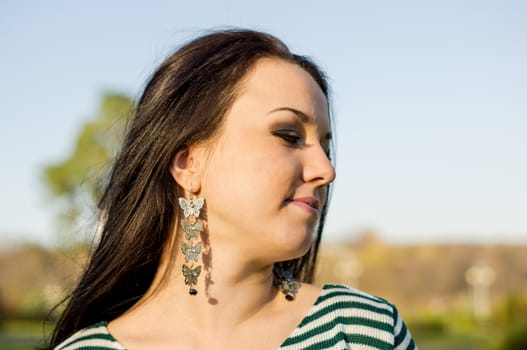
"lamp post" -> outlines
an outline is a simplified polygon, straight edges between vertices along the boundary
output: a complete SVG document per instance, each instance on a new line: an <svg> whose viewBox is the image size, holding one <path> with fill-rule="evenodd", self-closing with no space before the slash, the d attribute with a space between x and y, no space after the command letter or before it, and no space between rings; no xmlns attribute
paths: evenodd
<svg viewBox="0 0 527 350"><path fill-rule="evenodd" d="M495 279L495 271L490 267L482 263L478 263L468 268L465 274L465 277L472 290L472 300L474 317L479 321L484 321L488 319L490 315L490 287Z"/></svg>

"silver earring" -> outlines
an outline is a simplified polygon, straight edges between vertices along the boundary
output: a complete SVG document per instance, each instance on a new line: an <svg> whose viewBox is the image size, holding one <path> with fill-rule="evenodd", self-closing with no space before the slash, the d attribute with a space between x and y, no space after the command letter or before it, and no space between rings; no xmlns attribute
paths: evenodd
<svg viewBox="0 0 527 350"><path fill-rule="evenodd" d="M274 283L278 288L284 295L286 300L290 301L294 300L298 291L299 285L298 281L294 280L292 272L289 270L284 269L281 265L275 264L273 271L275 276Z"/></svg>
<svg viewBox="0 0 527 350"><path fill-rule="evenodd" d="M185 262L182 266L182 271L184 278L185 285L189 286L189 295L197 295L198 291L194 288L197 283L202 267L199 263L199 258L203 249L203 243L199 239L200 233L203 229L203 222L199 219L200 211L204 204L204 198L198 196L196 199L193 199L192 191L190 191L188 200L182 197L178 198L180 207L183 211L183 217L181 221L181 226L184 233L184 241L182 238L181 247L180 247L185 259ZM199 241L194 244L197 239Z"/></svg>

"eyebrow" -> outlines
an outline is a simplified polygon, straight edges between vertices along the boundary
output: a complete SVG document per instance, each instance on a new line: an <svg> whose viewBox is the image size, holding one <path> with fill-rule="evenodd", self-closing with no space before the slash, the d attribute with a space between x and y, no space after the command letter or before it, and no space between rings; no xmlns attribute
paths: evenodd
<svg viewBox="0 0 527 350"><path fill-rule="evenodd" d="M307 123L313 123L316 119L307 114L301 111L294 108L288 107L280 107L269 112L268 114L269 114L281 111L287 111L291 112L297 116L302 122Z"/></svg>
<svg viewBox="0 0 527 350"><path fill-rule="evenodd" d="M269 114L281 111L288 111L292 113L304 123L313 123L315 122L315 118L297 109L289 107L282 107L271 110L268 114ZM326 140L331 140L332 138L332 134L329 130L325 137Z"/></svg>

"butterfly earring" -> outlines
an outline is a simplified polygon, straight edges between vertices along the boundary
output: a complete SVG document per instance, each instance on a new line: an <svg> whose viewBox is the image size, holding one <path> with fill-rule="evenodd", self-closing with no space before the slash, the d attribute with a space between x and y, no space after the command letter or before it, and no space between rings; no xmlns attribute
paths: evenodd
<svg viewBox="0 0 527 350"><path fill-rule="evenodd" d="M190 191L188 200L182 197L178 198L180 207L183 211L183 217L181 221L181 227L184 233L184 238L187 240L182 240L180 249L185 258L185 264L182 265L182 271L185 283L189 288L189 295L196 295L198 291L194 288L197 283L202 267L199 263L199 259L204 245L200 241L194 244L194 241L199 239L199 234L203 229L203 222L199 219L200 211L204 204L204 198L198 196L195 200L193 197L192 191Z"/></svg>
<svg viewBox="0 0 527 350"><path fill-rule="evenodd" d="M292 271L285 269L282 265L278 263L279 264L275 264L273 271L275 276L274 283L278 288L284 295L286 300L290 301L294 300L298 291L299 286L300 288L300 283L294 279Z"/></svg>

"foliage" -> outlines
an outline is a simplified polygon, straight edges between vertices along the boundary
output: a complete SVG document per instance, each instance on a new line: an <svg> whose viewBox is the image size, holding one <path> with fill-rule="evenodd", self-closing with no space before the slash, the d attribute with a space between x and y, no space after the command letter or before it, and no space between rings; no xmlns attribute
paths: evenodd
<svg viewBox="0 0 527 350"><path fill-rule="evenodd" d="M514 324L508 329L504 333L500 340L499 344L496 349L499 350L527 349L527 321L522 321L524 322L518 324Z"/></svg>
<svg viewBox="0 0 527 350"><path fill-rule="evenodd" d="M412 320L408 322L408 326L415 338L416 337L428 337L426 338L434 337L445 336L447 329L444 318L439 315L423 315L420 317Z"/></svg>
<svg viewBox="0 0 527 350"><path fill-rule="evenodd" d="M516 294L512 294L505 298L494 308L492 317L494 324L502 331L498 341L492 348L498 350L521 349L527 349L527 295Z"/></svg>
<svg viewBox="0 0 527 350"><path fill-rule="evenodd" d="M107 93L102 96L100 106L96 115L82 127L78 135L71 155L66 159L46 166L43 172L44 182L50 193L57 201L59 205L59 222L63 226L60 228L70 234L79 220L88 214L89 207L93 208L96 201L102 194L107 167L109 162L116 154L123 137L126 123L133 110L133 102L129 97L114 93Z"/></svg>
<svg viewBox="0 0 527 350"><path fill-rule="evenodd" d="M512 324L517 324L523 322L527 322L527 295L517 294L510 294L499 303L496 306L493 310L492 316L493 320L497 325L505 327Z"/></svg>

